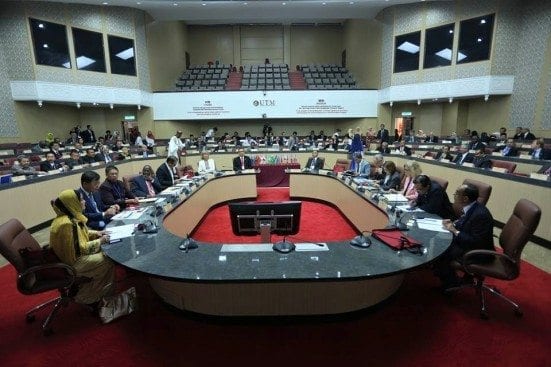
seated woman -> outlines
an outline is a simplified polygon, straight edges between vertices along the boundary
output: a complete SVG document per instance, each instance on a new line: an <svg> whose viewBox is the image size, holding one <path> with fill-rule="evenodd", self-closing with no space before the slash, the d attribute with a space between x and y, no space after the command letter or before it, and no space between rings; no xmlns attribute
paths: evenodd
<svg viewBox="0 0 551 367"><path fill-rule="evenodd" d="M82 212L85 206L85 201L77 190L64 190L54 202L53 208L57 215L51 224L50 237L50 244L53 250L62 262L75 268L77 275L91 278L92 280L79 286L79 290L75 297L75 302L86 304L93 304L99 302L102 297L112 294L114 288L114 265L112 261L105 257L101 251L101 245L109 242L109 237L106 232L90 230L86 225L87 219Z"/></svg>
<svg viewBox="0 0 551 367"><path fill-rule="evenodd" d="M201 160L199 160L198 165L198 173L201 174L214 173L216 169L214 160L211 158L209 158L209 153L207 152L203 152L201 156Z"/></svg>
<svg viewBox="0 0 551 367"><path fill-rule="evenodd" d="M145 165L142 169L142 174L136 177L132 180L131 189L132 193L137 197L144 197L151 198L156 196L156 194L162 191L162 187L156 178L153 170L151 166Z"/></svg>
<svg viewBox="0 0 551 367"><path fill-rule="evenodd" d="M386 161L384 164L385 177L379 181L379 183L374 186L379 186L383 190L389 190L391 189L398 190L401 182L400 173L396 169L396 164L392 161Z"/></svg>
<svg viewBox="0 0 551 367"><path fill-rule="evenodd" d="M117 167L112 165L105 167L106 179L101 185L99 189L102 201L105 206L109 206L117 204L123 210L128 204L138 204L139 202L131 191L124 185L122 181L118 180L118 175L119 171Z"/></svg>
<svg viewBox="0 0 551 367"><path fill-rule="evenodd" d="M404 175L405 177L400 191L398 191L407 198L410 203L416 200L418 196L418 193L415 187L414 182L415 177L416 177L422 173L421 167L418 162L414 161L407 161L404 165ZM398 192L397 190L392 190L390 191Z"/></svg>

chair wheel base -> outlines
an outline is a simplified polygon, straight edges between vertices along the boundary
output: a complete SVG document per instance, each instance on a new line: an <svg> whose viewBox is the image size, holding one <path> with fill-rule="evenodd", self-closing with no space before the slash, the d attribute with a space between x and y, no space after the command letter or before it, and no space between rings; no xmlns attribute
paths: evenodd
<svg viewBox="0 0 551 367"><path fill-rule="evenodd" d="M43 335L46 337L50 336L54 333L52 328L47 328L43 330Z"/></svg>
<svg viewBox="0 0 551 367"><path fill-rule="evenodd" d="M519 318L520 318L524 315L523 314L522 310L518 308L519 309L515 309L514 312L515 316Z"/></svg>
<svg viewBox="0 0 551 367"><path fill-rule="evenodd" d="M36 318L35 319L35 315L26 315L26 322L28 323L32 323L34 322Z"/></svg>
<svg viewBox="0 0 551 367"><path fill-rule="evenodd" d="M480 314L480 318L484 320L488 320L489 319L489 315L488 315L487 311L481 311Z"/></svg>

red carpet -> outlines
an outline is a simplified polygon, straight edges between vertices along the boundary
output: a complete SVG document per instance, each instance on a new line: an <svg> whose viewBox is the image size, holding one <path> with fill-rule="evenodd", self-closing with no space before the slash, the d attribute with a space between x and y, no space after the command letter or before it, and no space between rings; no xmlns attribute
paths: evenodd
<svg viewBox="0 0 551 367"><path fill-rule="evenodd" d="M338 210L330 206L315 202L302 200L301 218L300 229L297 235L290 236L286 236L295 242L324 241L334 241L349 240L358 234L355 231ZM250 236L239 236L233 234L231 226L228 205L223 205L210 211L201 224L192 234L193 238L200 241L211 242L238 243L260 243L260 235ZM256 201L281 201L290 200L289 195L289 188L258 188L258 195ZM272 235L272 242L279 241L283 236Z"/></svg>
<svg viewBox="0 0 551 367"><path fill-rule="evenodd" d="M164 304L153 292L144 276L119 269L118 278L128 277L119 283L120 290L136 285L140 308L131 315L104 326L80 306L74 304L60 312L53 325L55 333L46 339L39 328L45 313L38 315L35 324L25 324L24 313L31 307L54 295L25 296L18 293L15 283L15 271L11 265L0 268L0 366L206 366L219 364L277 366L289 365L316 366L497 366L514 367L551 366L551 359L548 349L551 344L551 275L523 262L521 277L513 282L495 282L503 292L519 302L525 313L523 318L516 318L509 307L494 298L488 298L490 321L479 320L476 299L472 290L446 297L432 290L438 283L427 269L408 274L402 287L391 299L372 309L341 316L269 318L214 318L177 311ZM332 210L316 229L328 237L334 230L334 238L350 238L351 231L345 236L340 232L347 226L336 210ZM222 242L228 234L219 233L219 237L209 237L209 241ZM313 203L318 210L326 210Z"/></svg>

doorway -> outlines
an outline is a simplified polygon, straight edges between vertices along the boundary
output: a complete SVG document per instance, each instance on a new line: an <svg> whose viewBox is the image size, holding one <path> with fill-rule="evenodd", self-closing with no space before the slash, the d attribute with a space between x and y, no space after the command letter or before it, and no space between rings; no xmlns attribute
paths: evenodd
<svg viewBox="0 0 551 367"><path fill-rule="evenodd" d="M397 129L398 135L399 137L403 137L407 135L408 135L410 130L413 130L414 122L414 117L397 117L399 118L395 118L395 129Z"/></svg>

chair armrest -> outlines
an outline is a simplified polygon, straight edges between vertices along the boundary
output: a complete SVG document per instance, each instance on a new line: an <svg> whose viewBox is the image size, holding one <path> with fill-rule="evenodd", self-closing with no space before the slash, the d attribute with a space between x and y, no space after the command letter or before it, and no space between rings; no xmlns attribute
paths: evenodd
<svg viewBox="0 0 551 367"><path fill-rule="evenodd" d="M485 250L479 249L481 250L472 250L464 254L462 260L463 264L468 264L477 263L476 260L485 259L491 260L498 259L504 260L513 263L511 264L516 264L516 261L506 254L497 252L492 250Z"/></svg>
<svg viewBox="0 0 551 367"><path fill-rule="evenodd" d="M510 280L516 278L519 273L519 267L517 261L506 254L490 250L473 250L466 253L462 258L463 268L467 273L472 274L473 269L478 269L476 272L482 271L482 268L486 268L487 273L485 274L496 278Z"/></svg>
<svg viewBox="0 0 551 367"><path fill-rule="evenodd" d="M18 274L17 281L18 289L24 294L34 294L37 286L41 288L41 290L47 290L43 288L53 289L71 287L75 281L76 277L76 272L74 268L64 263L49 263L30 267L23 272ZM63 271L63 274L56 274L55 271ZM51 286L46 285L51 281Z"/></svg>

